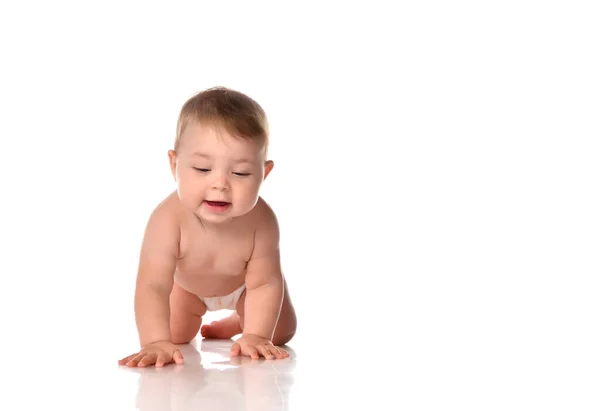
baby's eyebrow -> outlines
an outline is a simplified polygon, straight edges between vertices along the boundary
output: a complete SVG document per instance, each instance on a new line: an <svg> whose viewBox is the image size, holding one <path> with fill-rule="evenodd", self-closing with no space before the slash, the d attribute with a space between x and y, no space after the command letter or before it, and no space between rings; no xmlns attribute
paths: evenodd
<svg viewBox="0 0 600 411"><path fill-rule="evenodd" d="M197 156L207 158L211 158L211 157L203 153L198 152L194 152L193 154L192 152L192 156Z"/></svg>
<svg viewBox="0 0 600 411"><path fill-rule="evenodd" d="M250 159L246 158L241 158L237 159L233 159L233 162L236 164L246 163L251 164L255 164L255 162ZM197 157L201 157L209 160L214 158L206 154L198 152L194 152L193 154L192 152L192 156Z"/></svg>
<svg viewBox="0 0 600 411"><path fill-rule="evenodd" d="M249 159L243 158L240 159L238 159L234 160L234 163L239 164L243 163L247 163L252 165L256 162Z"/></svg>

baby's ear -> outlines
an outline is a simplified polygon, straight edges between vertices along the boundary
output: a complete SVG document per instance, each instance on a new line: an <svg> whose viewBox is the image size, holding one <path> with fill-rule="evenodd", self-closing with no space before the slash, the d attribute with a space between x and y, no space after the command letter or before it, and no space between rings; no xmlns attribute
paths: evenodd
<svg viewBox="0 0 600 411"><path fill-rule="evenodd" d="M265 162L264 173L263 180L266 179L267 175L270 173L274 166L274 162L270 160L269 160Z"/></svg>
<svg viewBox="0 0 600 411"><path fill-rule="evenodd" d="M170 168L174 179L175 177L176 179L176 152L173 150L169 150L168 153Z"/></svg>

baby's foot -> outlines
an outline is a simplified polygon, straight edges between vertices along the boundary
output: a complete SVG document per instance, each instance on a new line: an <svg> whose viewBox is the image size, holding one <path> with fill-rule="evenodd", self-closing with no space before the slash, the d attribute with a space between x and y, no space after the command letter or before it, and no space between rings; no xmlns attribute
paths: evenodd
<svg viewBox="0 0 600 411"><path fill-rule="evenodd" d="M230 316L203 326L201 328L201 335L205 338L224 339L228 339L242 332L240 325L238 313L234 312Z"/></svg>

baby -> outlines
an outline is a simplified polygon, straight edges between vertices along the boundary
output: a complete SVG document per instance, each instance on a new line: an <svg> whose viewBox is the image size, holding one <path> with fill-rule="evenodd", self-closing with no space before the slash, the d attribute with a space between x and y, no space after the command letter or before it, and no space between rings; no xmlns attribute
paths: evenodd
<svg viewBox="0 0 600 411"><path fill-rule="evenodd" d="M296 330L296 317L280 265L278 221L273 211L258 194L262 183L275 164L267 158L269 132L265 112L254 100L239 92L220 87L206 90L189 99L182 107L178 121L174 149L167 152L177 189L158 204L149 217L141 247L135 294L135 315L141 350L120 360L119 364L131 367L162 366L172 362L183 364L183 357L176 344L187 344L200 332L203 337L225 339L242 334L232 345L231 356L247 356L252 358L283 359L290 355L279 346L291 340ZM200 328L203 314L220 309L236 310L229 316Z"/></svg>

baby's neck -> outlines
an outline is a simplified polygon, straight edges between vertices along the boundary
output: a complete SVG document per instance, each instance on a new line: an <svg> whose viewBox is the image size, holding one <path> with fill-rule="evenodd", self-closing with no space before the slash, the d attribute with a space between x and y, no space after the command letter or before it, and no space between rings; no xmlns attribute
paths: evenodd
<svg viewBox="0 0 600 411"><path fill-rule="evenodd" d="M200 228L207 232L215 234L221 233L227 231L231 229L236 219L234 218L221 222L217 223L208 222L202 219L196 215L194 215L195 219L197 222Z"/></svg>

